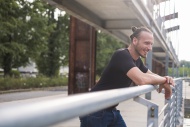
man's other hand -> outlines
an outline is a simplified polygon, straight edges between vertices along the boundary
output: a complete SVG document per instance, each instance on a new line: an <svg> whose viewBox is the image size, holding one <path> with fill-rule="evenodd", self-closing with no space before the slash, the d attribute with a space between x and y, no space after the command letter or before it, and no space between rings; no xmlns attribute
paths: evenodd
<svg viewBox="0 0 190 127"><path fill-rule="evenodd" d="M170 98L172 94L172 87L171 89L170 84L166 83L164 84L160 84L159 87L159 91L158 92L160 93L164 87L165 93L165 99L170 99Z"/></svg>

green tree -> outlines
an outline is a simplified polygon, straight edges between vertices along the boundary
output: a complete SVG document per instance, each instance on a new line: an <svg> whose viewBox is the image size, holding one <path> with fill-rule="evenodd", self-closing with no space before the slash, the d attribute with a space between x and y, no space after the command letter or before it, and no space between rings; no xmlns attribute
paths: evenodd
<svg viewBox="0 0 190 127"><path fill-rule="evenodd" d="M44 52L42 52L40 56L37 60L38 71L44 75L51 77L54 76L58 76L60 68L60 66L67 65L68 63L68 57L69 41L68 36L69 38L69 15L67 14L60 14L57 21L55 18L55 14L56 14L55 10L56 9L51 6L49 6L48 15L49 13L48 18L49 22L48 25L52 25L54 26L50 33L50 35L48 39L47 48Z"/></svg>
<svg viewBox="0 0 190 127"><path fill-rule="evenodd" d="M181 60L180 63L178 70L179 75L178 73L179 78L180 77L184 77L182 76L187 77L189 77L190 75L190 61ZM172 68L170 68L168 69L168 73L171 77L172 76L172 72L173 70L176 74L177 72L175 71L178 71Z"/></svg>
<svg viewBox="0 0 190 127"><path fill-rule="evenodd" d="M100 76L103 70L108 63L111 58L112 55L116 49L123 48L125 47L125 44L121 42L120 42L113 37L101 32L102 33L98 33L97 40L97 46L96 63L96 74Z"/></svg>
<svg viewBox="0 0 190 127"><path fill-rule="evenodd" d="M184 67L190 68L190 61L182 60L180 62L180 67L186 66Z"/></svg>
<svg viewBox="0 0 190 127"><path fill-rule="evenodd" d="M186 77L190 75L190 61L181 60L180 63L180 77L184 77L182 76Z"/></svg>
<svg viewBox="0 0 190 127"><path fill-rule="evenodd" d="M30 3L29 1L25 0L1 0L0 3L1 6L0 11L0 65L4 70L4 76L10 76L12 68L16 68L20 66L26 65L29 61L31 57L31 59L35 57L40 51L41 48L42 50L45 42L46 44L46 37L44 36L48 36L48 27L44 24L47 24L47 18L45 17L45 13L46 9L44 3L39 0L35 0L34 2Z"/></svg>

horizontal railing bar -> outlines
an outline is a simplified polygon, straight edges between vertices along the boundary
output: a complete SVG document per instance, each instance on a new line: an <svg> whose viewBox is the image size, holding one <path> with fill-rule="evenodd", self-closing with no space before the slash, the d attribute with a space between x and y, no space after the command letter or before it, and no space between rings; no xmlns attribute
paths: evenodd
<svg viewBox="0 0 190 127"><path fill-rule="evenodd" d="M169 104L168 103L163 106L165 107L163 107L158 115L159 116L162 114Z"/></svg>
<svg viewBox="0 0 190 127"><path fill-rule="evenodd" d="M144 85L142 86L134 87L118 89L102 91L89 93L81 94L74 95L63 98L59 98L52 100L37 102L14 105L1 107L0 110L0 127L27 127L44 127L48 126L74 118L79 116L83 116L90 113L115 105L123 101L125 101L141 95L152 91L158 88L158 86L148 85ZM163 124L166 119L169 115L167 112L161 122ZM171 106L171 100L167 101L167 105L163 108L166 109L167 106ZM181 78L177 79L173 80L175 81L182 80L185 80ZM163 111L160 112L159 115L161 115ZM78 109L83 109L81 110Z"/></svg>
<svg viewBox="0 0 190 127"><path fill-rule="evenodd" d="M174 117L173 114L170 118L170 122L171 124L174 119Z"/></svg>
<svg viewBox="0 0 190 127"><path fill-rule="evenodd" d="M168 127L168 123L166 123L164 127Z"/></svg>
<svg viewBox="0 0 190 127"><path fill-rule="evenodd" d="M166 113L160 123L159 127L161 127L168 116L168 113Z"/></svg>
<svg viewBox="0 0 190 127"><path fill-rule="evenodd" d="M170 116L173 116L174 112L173 108L170 112Z"/></svg>
<svg viewBox="0 0 190 127"><path fill-rule="evenodd" d="M153 127L154 123L152 122L147 126L149 127Z"/></svg>
<svg viewBox="0 0 190 127"><path fill-rule="evenodd" d="M165 114L159 125L159 127L161 127L168 116L168 112L166 115Z"/></svg>
<svg viewBox="0 0 190 127"><path fill-rule="evenodd" d="M171 108L174 104L174 102L171 102L170 106Z"/></svg>
<svg viewBox="0 0 190 127"><path fill-rule="evenodd" d="M88 93L84 94L80 94L66 97L67 98L60 98L52 100L38 102L34 103L30 103L14 106L7 106L0 109L0 127L30 127L40 127L44 127L52 125L56 123L63 122L69 119L74 118L78 116L82 116L91 113L105 108L119 103L123 101L128 100L135 97L152 91L156 89L157 88L152 85L144 85L142 86L134 87L118 89L104 91ZM82 109L83 110L78 110L78 109Z"/></svg>
<svg viewBox="0 0 190 127"><path fill-rule="evenodd" d="M174 113L174 109L172 108L170 112L170 116L172 116Z"/></svg>

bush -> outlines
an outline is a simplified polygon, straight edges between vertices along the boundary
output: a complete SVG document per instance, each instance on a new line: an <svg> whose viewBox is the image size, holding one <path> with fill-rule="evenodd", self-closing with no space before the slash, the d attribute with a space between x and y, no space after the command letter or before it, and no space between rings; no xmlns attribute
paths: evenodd
<svg viewBox="0 0 190 127"><path fill-rule="evenodd" d="M17 70L11 70L11 72L10 76L14 78L19 78L20 76L20 72Z"/></svg>
<svg viewBox="0 0 190 127"><path fill-rule="evenodd" d="M56 77L52 78L44 77L39 77L35 78L32 77L28 78L0 78L0 89L1 91L6 90L20 89L37 88L47 87L62 86L66 86L68 83L68 78L64 77Z"/></svg>

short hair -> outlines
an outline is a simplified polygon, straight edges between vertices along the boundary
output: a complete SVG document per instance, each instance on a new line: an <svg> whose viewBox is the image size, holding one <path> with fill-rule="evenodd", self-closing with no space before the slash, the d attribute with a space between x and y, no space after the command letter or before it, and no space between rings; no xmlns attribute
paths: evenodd
<svg viewBox="0 0 190 127"><path fill-rule="evenodd" d="M153 34L151 30L150 31L147 27L143 26L139 27L132 26L131 28L133 32L131 36L130 34L130 37L131 41L132 41L134 37L139 38L141 32L143 31L148 32Z"/></svg>

